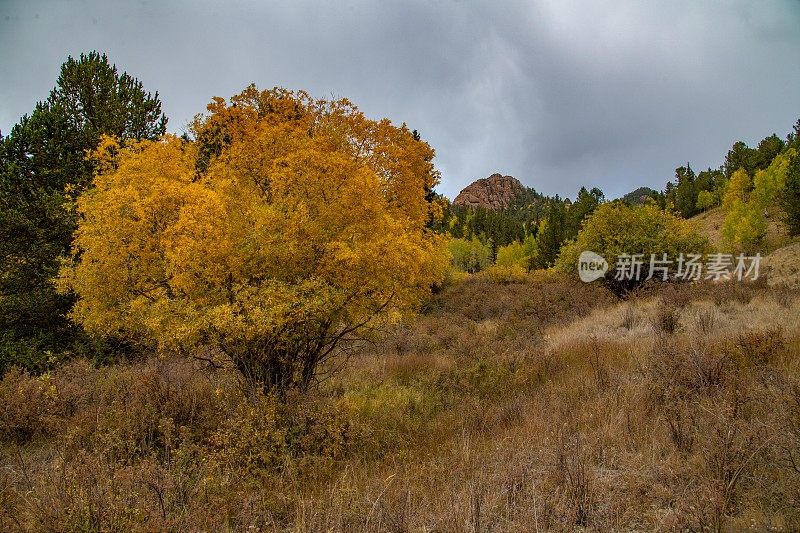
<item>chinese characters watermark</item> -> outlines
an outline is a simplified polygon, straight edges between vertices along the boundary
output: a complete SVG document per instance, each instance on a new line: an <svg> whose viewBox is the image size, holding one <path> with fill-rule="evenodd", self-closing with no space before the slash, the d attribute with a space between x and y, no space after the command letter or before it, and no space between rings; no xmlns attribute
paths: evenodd
<svg viewBox="0 0 800 533"><path fill-rule="evenodd" d="M713 253L704 257L700 254L688 254L680 253L677 258L664 254L650 254L649 259L643 254L620 254L616 259L613 278L618 281L643 281L653 279L666 281L670 279L688 281L710 280L719 281L723 280L754 281L759 278L761 255L749 256L742 254ZM578 264L579 276L583 282L590 282L605 276L609 269L609 264L602 256L590 251L585 251L580 254Z"/></svg>

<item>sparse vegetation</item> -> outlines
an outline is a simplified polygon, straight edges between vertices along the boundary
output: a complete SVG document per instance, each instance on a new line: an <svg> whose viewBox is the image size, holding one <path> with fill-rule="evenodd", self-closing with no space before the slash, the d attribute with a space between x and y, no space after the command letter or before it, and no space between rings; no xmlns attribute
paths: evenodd
<svg viewBox="0 0 800 533"><path fill-rule="evenodd" d="M168 356L98 369L78 360L39 378L15 369L0 382L1 492L3 529L301 529L305 530L488 529L688 530L757 528L792 530L800 526L795 500L800 494L800 475L793 466L800 452L799 308L779 305L779 292L762 285L647 286L622 303L600 286L576 285L555 275L529 283L498 284L474 278L442 291L414 325L399 326L359 352L349 367L310 393L283 402L271 396L247 397L231 369L207 370L196 361ZM669 309L669 323L646 320L663 309ZM757 326L772 321L786 325L781 329ZM705 323L702 337L691 325Z"/></svg>

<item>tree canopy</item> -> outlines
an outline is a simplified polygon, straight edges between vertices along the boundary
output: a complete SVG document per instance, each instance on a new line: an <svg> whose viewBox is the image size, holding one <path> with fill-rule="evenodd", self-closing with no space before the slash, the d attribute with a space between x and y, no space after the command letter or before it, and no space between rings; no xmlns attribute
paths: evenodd
<svg viewBox="0 0 800 533"><path fill-rule="evenodd" d="M439 179L431 162L434 151L404 126L396 127L387 120L369 120L348 100L314 100L305 93L276 89L261 92L252 85L228 103L217 97L193 124L194 141L171 136L122 146L107 137L94 155L99 165L94 187L77 201L81 220L76 234L72 264L63 267L61 289L74 291L80 296L71 316L93 333L133 336L167 348L191 350L200 345L211 345L227 356L253 386L267 391L309 386L320 363L377 324L414 308L444 276L447 258L442 239L426 229L430 207L425 197Z"/></svg>
<svg viewBox="0 0 800 533"><path fill-rule="evenodd" d="M579 255L584 251L591 251L601 255L612 265L612 269L605 275L609 282L614 275L613 265L616 258L625 254L642 254L645 261L649 261L652 253L660 259L665 254L674 261L680 254L703 254L710 250L708 240L694 232L686 221L654 205L632 206L622 202L609 202L599 206L587 220L576 239L567 244L562 248L555 266L557 270L572 274L577 273ZM636 285L637 279L629 283L612 283L613 289L626 290Z"/></svg>

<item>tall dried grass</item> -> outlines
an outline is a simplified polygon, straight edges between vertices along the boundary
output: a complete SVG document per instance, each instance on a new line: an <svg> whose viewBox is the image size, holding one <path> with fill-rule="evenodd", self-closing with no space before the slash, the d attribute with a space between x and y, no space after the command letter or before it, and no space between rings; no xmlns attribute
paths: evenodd
<svg viewBox="0 0 800 533"><path fill-rule="evenodd" d="M800 308L786 304L767 286L653 286L621 303L601 288L549 277L526 283L469 280L438 293L415 324L399 326L352 358L349 366L304 397L253 398L242 392L234 374L169 357L100 369L75 361L42 378L12 370L0 383L0 530L190 530L417 531L798 530L800 519ZM672 313L666 328L658 311L665 307Z"/></svg>

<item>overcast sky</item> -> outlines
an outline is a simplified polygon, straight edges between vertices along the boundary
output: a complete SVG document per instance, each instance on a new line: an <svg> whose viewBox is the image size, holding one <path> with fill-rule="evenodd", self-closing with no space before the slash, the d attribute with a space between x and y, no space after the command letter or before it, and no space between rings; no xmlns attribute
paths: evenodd
<svg viewBox="0 0 800 533"><path fill-rule="evenodd" d="M800 116L800 0L716 1L497 1L442 0L398 1L171 1L68 1L0 0L0 129L4 133L50 91L66 56L92 50L104 51L117 66L142 80L146 89L159 92L172 132L182 132L193 115L203 111L212 96L230 97L252 82L265 89L275 86L307 90L316 97L347 96L372 118L387 117L416 129L437 151L436 163L444 178L438 190L452 199L467 183L495 172L512 175L543 193L574 197L580 185L597 186L613 198L644 184L658 189L688 160L695 169L718 166L732 143L740 139L751 144L776 131L782 138Z"/></svg>

